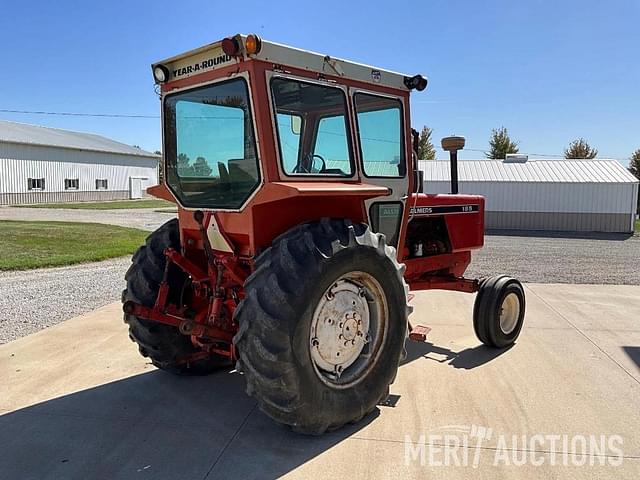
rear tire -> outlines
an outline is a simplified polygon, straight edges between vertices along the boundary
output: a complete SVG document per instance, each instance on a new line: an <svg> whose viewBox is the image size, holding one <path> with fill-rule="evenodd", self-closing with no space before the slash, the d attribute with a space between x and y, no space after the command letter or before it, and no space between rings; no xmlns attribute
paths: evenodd
<svg viewBox="0 0 640 480"><path fill-rule="evenodd" d="M406 302L408 289L403 279L404 266L397 263L395 249L386 245L384 235L374 233L364 224L351 225L350 221L325 219L318 223L300 225L275 239L272 246L256 259L254 272L245 283L246 296L235 313L240 329L234 339L239 354L237 369L244 373L247 384L247 393L256 398L262 411L276 421L290 426L300 434L321 434L359 420L375 409L377 403L388 395L388 387L395 377L406 335L407 319L410 309ZM354 331L370 340L359 347L346 347L340 361L350 354L354 362L331 371L322 365L323 359L330 358L331 342L341 330L349 337ZM331 316L345 323L335 327L335 336L327 325ZM355 317L360 307L358 295L363 298L362 308L366 315ZM314 340L329 338L323 351ZM349 321L359 324L348 333L344 330ZM346 305L342 311L336 305Z"/></svg>
<svg viewBox="0 0 640 480"><path fill-rule="evenodd" d="M231 364L225 357L215 355L209 358L187 363L183 360L199 351L193 344L189 336L181 334L177 328L124 313L124 320L129 326L129 335L132 341L137 342L141 355L149 357L153 365L163 370L180 375L204 375ZM147 237L145 245L139 248L132 258L132 263L125 276L127 287L122 293L122 302L132 301L150 308L154 305L163 276L166 263L164 251L167 247L180 248L178 221L174 219L161 226ZM178 292L188 279L184 272L174 267L170 267L169 283L173 292Z"/></svg>
<svg viewBox="0 0 640 480"><path fill-rule="evenodd" d="M498 348L502 348L512 345L518 337L523 325L526 307L524 290L519 280L503 275L490 277L482 281L475 300L473 315L474 330L478 339L487 346Z"/></svg>

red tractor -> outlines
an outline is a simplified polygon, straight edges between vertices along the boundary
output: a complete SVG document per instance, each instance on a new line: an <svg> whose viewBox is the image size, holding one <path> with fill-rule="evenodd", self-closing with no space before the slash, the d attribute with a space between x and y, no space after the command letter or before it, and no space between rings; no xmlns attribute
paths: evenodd
<svg viewBox="0 0 640 480"><path fill-rule="evenodd" d="M458 136L442 140L452 159L452 195L424 195L416 158L417 134L410 126L409 94L426 88L427 81L420 75L408 76L264 41L255 35L237 35L152 65L152 72L161 92L164 153L164 181L148 193L178 203L178 217L154 231L133 257L123 297L124 318L139 349L156 367L178 374L206 374L234 364L246 379L247 389L268 416L303 433L318 434L361 419L387 396L402 357L406 338L424 340L428 328L409 325L409 290L439 289L478 292L473 313L474 330L481 343L499 348L513 344L522 328L525 308L524 290L517 280L502 275L481 280L463 278L473 250L483 246L484 198L457 194L456 152L465 142Z"/></svg>

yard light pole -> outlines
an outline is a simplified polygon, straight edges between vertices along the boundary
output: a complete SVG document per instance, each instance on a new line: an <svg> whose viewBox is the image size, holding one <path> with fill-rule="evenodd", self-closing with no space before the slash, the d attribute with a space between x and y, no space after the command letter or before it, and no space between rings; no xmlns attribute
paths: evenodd
<svg viewBox="0 0 640 480"><path fill-rule="evenodd" d="M458 150L464 149L465 143L465 138L461 136L451 136L442 138L441 143L443 150L449 151L450 155L451 185L451 194L458 194L458 179L457 156Z"/></svg>

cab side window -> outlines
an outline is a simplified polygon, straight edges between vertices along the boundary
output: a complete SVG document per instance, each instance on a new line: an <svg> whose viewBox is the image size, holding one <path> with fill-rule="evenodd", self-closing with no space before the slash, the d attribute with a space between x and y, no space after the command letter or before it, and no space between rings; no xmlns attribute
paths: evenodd
<svg viewBox="0 0 640 480"><path fill-rule="evenodd" d="M344 115L325 117L319 120L313 153L316 158L324 160L324 164L320 162L323 168L324 173L342 175L350 171L349 158L349 146L347 140L346 124Z"/></svg>
<svg viewBox="0 0 640 480"><path fill-rule="evenodd" d="M276 123L279 135L283 168L287 172L292 172L295 168L298 162L301 148L301 117L289 114L278 113L276 119Z"/></svg>
<svg viewBox="0 0 640 480"><path fill-rule="evenodd" d="M276 128L283 172L287 175L305 175L351 177L354 171L349 138L349 128L347 117L346 97L342 89L331 86L317 84L291 79L275 77L271 81L271 88L274 105Z"/></svg>
<svg viewBox="0 0 640 480"><path fill-rule="evenodd" d="M400 100L361 93L357 93L354 97L363 168L366 176L373 177L404 177L406 172L404 149L402 121L402 106Z"/></svg>

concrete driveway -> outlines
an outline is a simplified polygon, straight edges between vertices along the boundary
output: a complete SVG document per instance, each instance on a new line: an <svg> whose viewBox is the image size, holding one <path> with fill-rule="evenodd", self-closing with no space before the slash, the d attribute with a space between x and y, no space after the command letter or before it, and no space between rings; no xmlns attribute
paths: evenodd
<svg viewBox="0 0 640 480"><path fill-rule="evenodd" d="M449 292L429 292L416 294L413 321L433 326L428 343L410 345L408 357L391 389L390 400L362 422L320 437L303 437L273 423L256 408L254 401L245 396L242 375L224 372L205 378L178 378L156 370L139 357L122 324L119 304L113 304L0 347L0 478L24 479L109 478L187 479L240 478L347 478L351 480L378 478L638 478L640 466L640 286L526 285L528 314L524 330L517 345L503 352L479 347L469 320L474 296Z"/></svg>

